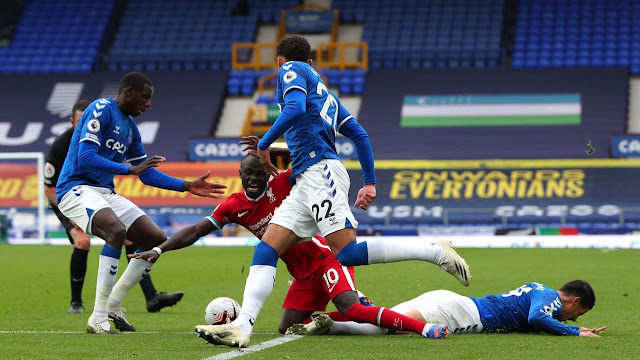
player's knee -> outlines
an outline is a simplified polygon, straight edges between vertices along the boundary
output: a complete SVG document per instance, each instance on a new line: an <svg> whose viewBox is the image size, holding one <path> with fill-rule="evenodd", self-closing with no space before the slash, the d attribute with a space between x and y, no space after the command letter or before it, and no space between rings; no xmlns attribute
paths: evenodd
<svg viewBox="0 0 640 360"><path fill-rule="evenodd" d="M364 265L368 264L368 255L366 242L358 243L354 241L346 245L336 256L336 257L341 264L345 266L355 266Z"/></svg>
<svg viewBox="0 0 640 360"><path fill-rule="evenodd" d="M290 327L290 325L283 323L285 322L280 322L279 327L278 325L278 330L280 334L285 334L286 330Z"/></svg>
<svg viewBox="0 0 640 360"><path fill-rule="evenodd" d="M116 223L106 234L104 237L105 242L109 245L116 248L121 248L126 238L126 229L124 224L120 223Z"/></svg>
<svg viewBox="0 0 640 360"><path fill-rule="evenodd" d="M72 236L74 240L74 246L79 249L85 250L89 250L90 246L90 239L89 235L79 230L76 234L72 233Z"/></svg>

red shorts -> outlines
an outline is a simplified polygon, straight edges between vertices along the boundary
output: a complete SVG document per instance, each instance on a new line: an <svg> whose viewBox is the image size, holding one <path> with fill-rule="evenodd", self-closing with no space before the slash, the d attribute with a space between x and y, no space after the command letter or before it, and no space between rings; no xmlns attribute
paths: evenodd
<svg viewBox="0 0 640 360"><path fill-rule="evenodd" d="M354 279L354 268L342 266L335 257L323 259L321 268L309 277L301 280L295 279L289 289L283 304L283 308L304 311L325 311L328 302L344 291L356 291Z"/></svg>

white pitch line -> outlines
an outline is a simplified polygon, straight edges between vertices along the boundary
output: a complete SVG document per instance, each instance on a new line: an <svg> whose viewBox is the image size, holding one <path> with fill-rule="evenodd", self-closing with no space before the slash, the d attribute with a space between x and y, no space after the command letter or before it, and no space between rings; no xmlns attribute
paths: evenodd
<svg viewBox="0 0 640 360"><path fill-rule="evenodd" d="M0 334L83 334L87 331L57 331L53 330L49 331L24 331L18 330L16 331L0 330ZM190 334L197 335L197 332L172 332L150 331L142 331L140 332L119 332L119 334L129 334L133 335L138 334L172 334L181 335ZM264 333L255 333L253 334L270 335L280 335L279 333L271 332L266 332Z"/></svg>
<svg viewBox="0 0 640 360"><path fill-rule="evenodd" d="M281 337L258 344L254 346L251 346L245 349L241 348L233 351L216 355L212 357L208 357L202 360L225 360L233 358L242 356L253 353L272 347L284 344L285 343L296 340L304 336L298 335L286 335Z"/></svg>

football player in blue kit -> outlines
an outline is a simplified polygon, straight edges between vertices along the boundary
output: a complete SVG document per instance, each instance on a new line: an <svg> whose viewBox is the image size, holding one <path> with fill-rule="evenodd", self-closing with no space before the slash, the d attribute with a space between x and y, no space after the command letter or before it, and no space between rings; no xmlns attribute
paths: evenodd
<svg viewBox="0 0 640 360"><path fill-rule="evenodd" d="M281 39L276 49L279 71L276 94L281 113L271 128L258 143L257 155L271 175L279 173L271 162L269 146L284 134L292 160L291 182L295 184L290 193L275 213L261 241L256 248L245 287L241 313L232 324L212 326L199 325L195 329L213 343L242 347L249 345L254 322L262 306L272 291L276 273L276 265L280 254L299 241L310 238L320 232L342 265L353 266L409 260L422 260L437 264L454 276L467 287L470 277L468 265L451 247L434 244L426 247L419 243L391 241L383 238L356 243L356 221L350 208L348 196L350 185L349 176L335 149L335 139L338 132L354 142L363 171L364 186L359 190L355 206L366 209L376 196L376 183L373 154L367 133L327 87L312 66L309 43L303 36L291 35ZM358 302L357 294L353 292L352 304Z"/></svg>
<svg viewBox="0 0 640 360"><path fill-rule="evenodd" d="M127 199L115 193L113 180L115 175L136 175L147 185L177 191L188 191L198 196L215 197L223 192L225 185L207 182L208 172L193 181L186 181L169 176L155 169L166 158L159 156L147 157L134 117L141 115L151 104L150 100L154 89L151 80L141 73L131 72L122 78L116 99L106 98L95 100L85 110L73 134L67 155L58 180L56 194L59 208L63 215L72 220L86 233L95 235L106 241L100 255L97 279L95 305L87 324L87 331L93 333L113 333L109 320L121 331L135 331L134 327L126 320L120 304L131 288L150 272L152 263L137 259L131 261L116 284L116 276L123 243L127 238L141 249L151 249L166 240L166 235L143 211ZM121 164L125 160L132 165Z"/></svg>
<svg viewBox="0 0 640 360"><path fill-rule="evenodd" d="M481 297L466 297L447 290L436 290L425 293L413 299L394 306L392 310L420 321L436 321L449 326L451 333L520 333L540 331L555 335L564 335L590 337L599 337L598 333L602 332L606 327L588 328L568 325L561 322L576 321L578 317L592 309L595 304L595 294L590 284L582 280L574 280L565 284L557 291L543 284L532 282L511 291L497 295L488 295ZM304 325L306 333L336 335L340 334L357 335L368 335L387 334L388 330L369 324L335 321L328 324L326 319L318 319L316 327L316 320Z"/></svg>

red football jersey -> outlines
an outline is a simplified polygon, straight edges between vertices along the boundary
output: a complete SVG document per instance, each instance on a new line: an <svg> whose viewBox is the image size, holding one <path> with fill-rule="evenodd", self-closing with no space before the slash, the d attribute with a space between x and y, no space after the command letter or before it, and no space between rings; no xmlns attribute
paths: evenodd
<svg viewBox="0 0 640 360"><path fill-rule="evenodd" d="M232 194L215 209L209 218L219 230L228 223L235 223L243 226L253 233L257 238L261 239L276 209L289 194L292 187L289 181L290 169L279 174L269 182L266 191L256 199L249 199L244 191ZM320 260L328 256L333 256L329 247L322 236L318 235L311 241L304 241L293 246L281 256L291 275L297 279L307 278L321 266Z"/></svg>

